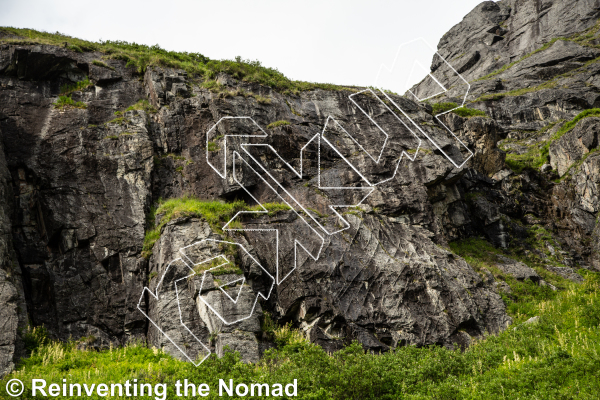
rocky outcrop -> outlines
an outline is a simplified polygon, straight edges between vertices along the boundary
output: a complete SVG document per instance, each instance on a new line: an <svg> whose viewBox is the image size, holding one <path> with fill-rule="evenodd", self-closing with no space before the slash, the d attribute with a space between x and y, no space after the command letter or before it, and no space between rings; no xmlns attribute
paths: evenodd
<svg viewBox="0 0 600 400"><path fill-rule="evenodd" d="M600 118L585 118L572 129L550 145L550 155L552 167L557 170L558 174L562 176L578 161L591 151L600 147Z"/></svg>
<svg viewBox="0 0 600 400"><path fill-rule="evenodd" d="M13 246L11 218L13 214L12 201L13 196L10 183L11 178L6 163L2 144L0 141L0 306L0 319L2 323L0 330L0 377L12 370L20 357L24 356L24 345L19 334L26 328L27 318L27 309L23 287L24 278Z"/></svg>
<svg viewBox="0 0 600 400"><path fill-rule="evenodd" d="M239 351L246 362L256 362L272 339L260 331L262 310L280 322L291 322L311 340L332 352L355 340L374 353L407 344L464 347L475 337L502 331L511 323L499 294L511 289L485 272L478 274L461 258L447 250L448 241L481 236L499 248L522 247L525 252L549 258L548 271L579 282L575 267L598 268L599 168L597 118L585 118L558 140L553 139L557 130L583 110L597 106L600 98L595 27L599 6L595 0L573 2L516 0L482 3L441 39L438 51L472 83L468 106L486 112L486 117L463 118L450 112L436 121L429 106L390 94L406 114L396 112L387 98L366 91L349 99L353 91L314 90L284 95L268 87L218 74L218 90L209 91L184 71L149 66L142 75L119 60L100 60L101 53L72 51L54 46L5 44L0 46L0 189L3 199L0 209L0 317L9 322L0 328L0 375L9 371L23 351L19 335L28 318L33 325L45 325L53 337L61 339L95 336L97 348L141 338L181 358L198 363L210 352ZM251 204L296 200L303 206L269 215L240 217L238 223L247 230L225 232L197 216L180 215L165 224L148 260L142 254L148 214L156 200L186 196L226 201L242 199ZM549 163L541 169L508 167L515 154L525 154L548 141ZM538 273L523 263L504 256L497 265L504 274L545 284ZM250 129L222 117L249 116L266 135L260 139L229 138L226 149L223 135ZM93 84L71 95L83 107L54 107L62 86L87 78ZM340 218L328 207L334 204L358 204L363 182L380 183L360 206L342 209ZM225 253L238 268L220 274L202 263ZM447 126L474 154L464 168L455 168L444 155L464 160L467 151L445 130ZM239 175L222 178L213 165L232 171L235 149ZM457 101L457 86L433 101ZM332 146L310 143L316 132L322 132ZM531 232L532 226L552 233L552 242ZM245 153L243 143L270 144ZM296 253L297 238L306 241L303 251ZM431 71L446 68L435 59ZM141 98L153 105L133 107ZM301 168L303 173L293 175L288 167ZM533 239L543 241L543 247L532 247ZM288 123L266 128L275 120ZM436 139L436 148L422 132ZM324 231L321 243L313 234ZM319 258L306 255L319 249Z"/></svg>

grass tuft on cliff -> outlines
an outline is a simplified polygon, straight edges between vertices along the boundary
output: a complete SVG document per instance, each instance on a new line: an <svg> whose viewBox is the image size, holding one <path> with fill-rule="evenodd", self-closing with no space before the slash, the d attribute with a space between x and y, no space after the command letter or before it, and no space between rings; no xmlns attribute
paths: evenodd
<svg viewBox="0 0 600 400"><path fill-rule="evenodd" d="M220 359L212 355L198 367L176 359L161 350L138 344L98 351L77 349L78 342L61 343L46 341L33 346L30 358L21 360L16 370L0 381L2 389L11 378L29 382L33 379L45 379L48 385L55 383L62 387L64 377L69 383L123 383L137 379L138 383L166 384L168 388L167 398L175 398L174 383L185 379L196 384L207 383L211 389L209 399L218 399L218 379L233 379L235 383L290 383L298 379L298 398L315 400L362 399L401 399L414 400L435 399L478 400L501 399L598 399L600 385L600 274L585 272L586 281L581 285L571 284L551 299L530 302L527 315L516 317L513 325L497 336L490 335L474 344L463 352L436 346L423 347L405 346L381 355L371 354L355 343L331 355L318 346L310 343L288 325L279 327L267 318L263 319L263 330L277 343L277 347L266 351L264 357L256 364L243 364L238 353L227 353ZM522 323L531 313L540 317L536 323ZM82 343L95 342L95 337L80 339ZM33 398L28 387L22 398Z"/></svg>
<svg viewBox="0 0 600 400"><path fill-rule="evenodd" d="M262 211L261 206L248 206L244 201L240 200L229 202L202 200L189 196L185 196L180 198L174 198L166 200L159 200L158 205L152 208L148 216L150 228L146 233L142 251L142 255L147 258L152 254L152 249L155 243L160 237L163 227L171 220L182 217L195 217L204 218L215 232L222 234L223 232L222 228L238 211ZM263 205L270 217L279 211L291 209L287 205L279 203L265 203ZM242 227L233 225L231 228L236 229Z"/></svg>
<svg viewBox="0 0 600 400"><path fill-rule="evenodd" d="M86 104L80 101L74 101L71 97L70 95L61 95L54 104L54 108L59 109L70 109L75 108L84 109L88 108Z"/></svg>
<svg viewBox="0 0 600 400"><path fill-rule="evenodd" d="M107 41L93 42L80 39L60 33L52 33L9 27L0 27L0 31L11 36L0 38L0 43L19 44L42 44L60 46L76 52L99 52L104 54L103 59L115 59L125 61L127 66L135 68L138 73L143 74L149 66L154 66L181 69L207 82L214 82L220 73L225 73L241 81L258 83L269 87L277 91L288 93L297 93L301 91L318 89L331 90L356 90L351 87L322 83L314 83L290 80L275 68L264 67L260 61L243 60L240 56L233 60L212 60L199 53L178 52L166 50L157 45L150 46L122 41ZM101 60L95 60L92 64L113 69Z"/></svg>
<svg viewBox="0 0 600 400"><path fill-rule="evenodd" d="M434 116L452 110L452 112L464 118L468 118L478 116L485 117L487 116L485 112L480 110L464 107L459 107L457 103L451 102L445 102L439 103L432 104L432 113Z"/></svg>
<svg viewBox="0 0 600 400"><path fill-rule="evenodd" d="M289 121L285 120L280 120L271 123L266 126L267 129L273 129L277 127L291 125L291 124Z"/></svg>

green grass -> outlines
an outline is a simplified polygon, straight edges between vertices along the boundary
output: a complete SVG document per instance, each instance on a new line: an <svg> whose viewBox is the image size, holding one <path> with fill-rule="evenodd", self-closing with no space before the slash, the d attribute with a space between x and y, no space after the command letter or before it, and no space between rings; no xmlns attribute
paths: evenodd
<svg viewBox="0 0 600 400"><path fill-rule="evenodd" d="M464 118L468 118L478 116L485 117L487 116L485 112L480 110L468 108L466 107L461 107L451 111L454 113Z"/></svg>
<svg viewBox="0 0 600 400"><path fill-rule="evenodd" d="M271 98L258 95L255 95L254 97L257 102L257 103L265 105L271 103ZM309 90L311 89L306 89Z"/></svg>
<svg viewBox="0 0 600 400"><path fill-rule="evenodd" d="M233 274L242 275L243 271L231 261L229 263L224 265L220 268L216 270L210 272L214 277L229 274ZM210 269L218 266L226 262L221 258L215 258L210 262L198 265L194 269L195 274L201 274Z"/></svg>
<svg viewBox="0 0 600 400"><path fill-rule="evenodd" d="M115 71L115 68L106 64L106 63L99 60L93 60L92 63L94 65L105 68Z"/></svg>
<svg viewBox="0 0 600 400"><path fill-rule="evenodd" d="M74 84L70 85L66 84L61 86L60 90L60 94L63 95L69 95L74 92L77 91L81 91L86 89L89 87L93 87L94 85L87 77L86 79L79 81Z"/></svg>
<svg viewBox="0 0 600 400"><path fill-rule="evenodd" d="M220 150L220 149L214 141L209 141L207 145L207 150L211 152L217 151Z"/></svg>
<svg viewBox="0 0 600 400"><path fill-rule="evenodd" d="M249 207L243 200L237 200L229 203L218 201L210 201L202 200L189 196L165 200L160 200L157 206L152 209L148 216L150 228L146 233L142 253L143 256L147 258L151 255L154 244L160 237L162 229L167 223L173 219L181 217L195 217L204 218L209 224L212 229L219 234L223 233L222 227L239 211L259 211L263 209L259 206ZM268 215L273 215L280 211L289 209L288 205L277 203L267 203L263 205L268 212ZM163 214L157 225L155 222L155 216Z"/></svg>
<svg viewBox="0 0 600 400"><path fill-rule="evenodd" d="M42 32L30 29L21 29L1 26L0 30L13 35L19 36L19 38L6 38L0 39L0 43L39 44L62 46L66 42L69 49L79 52L90 52L95 51L103 53L105 59L115 59L125 61L127 66L136 69L138 73L143 74L148 67L153 66L182 69L189 73L192 77L201 78L204 82L214 81L219 73L225 73L237 79L247 82L252 82L267 86L277 91L292 94L296 94L302 91L319 89L328 90L346 90L355 91L355 88L330 84L314 83L290 80L276 69L263 66L259 61L244 60L237 56L235 60L212 60L199 53L177 52L165 50L156 45L150 46L122 41L107 41L95 42L87 41L59 33ZM270 99L260 96L256 96L257 101L269 103ZM96 60L94 64L108 67L104 62Z"/></svg>
<svg viewBox="0 0 600 400"><path fill-rule="evenodd" d="M71 95L61 95L54 104L55 109L68 109L73 108L86 109L87 107L88 106L84 103L80 101L75 101L69 96Z"/></svg>
<svg viewBox="0 0 600 400"><path fill-rule="evenodd" d="M521 173L525 168L538 169L543 165L549 162L549 151L551 144L558 140L566 133L574 128L578 122L585 118L592 117L600 117L600 108L592 108L584 111L580 113L572 120L565 123L559 130L543 143L533 145L526 153L520 154L508 153L505 162L511 169L517 173Z"/></svg>
<svg viewBox="0 0 600 400"><path fill-rule="evenodd" d="M438 103L432 104L433 111L432 112L433 115L437 115L452 110L452 112L464 118L468 118L476 116L481 116L485 117L486 113L480 110L472 109L465 107L459 107L457 103L451 102L445 102L443 103Z"/></svg>
<svg viewBox="0 0 600 400"><path fill-rule="evenodd" d="M217 201L204 201L191 197L187 196L180 198L176 198L163 201L160 201L157 207L151 211L149 218L153 220L155 215L159 215L163 214L158 225L153 226L146 234L143 249L143 254L148 257L151 253L151 250L155 242L160 236L162 229L170 220L181 217L199 217L203 218L208 222L212 229L219 233L223 232L221 228L236 212L244 210L248 207L243 201L236 201L228 203Z"/></svg>
<svg viewBox="0 0 600 400"><path fill-rule="evenodd" d="M291 123L289 121L285 120L280 120L269 124L265 127L268 129L272 129L281 126L291 125Z"/></svg>
<svg viewBox="0 0 600 400"><path fill-rule="evenodd" d="M153 114L158 112L158 110L154 107L145 99L141 99L136 103L135 104L128 107L125 111L141 110L149 114Z"/></svg>
<svg viewBox="0 0 600 400"><path fill-rule="evenodd" d="M540 286L531 281L519 281L510 275L503 272L496 266L500 261L498 256L502 255L524 263L535 270L544 280L560 288L565 289L571 287L571 283L559 276L548 271L544 268L544 264L560 265L549 256L543 260L522 255L513 248L505 251L496 248L484 239L471 238L461 241L449 243L452 251L462 257L473 267L475 271L482 275L485 270L489 271L497 281L503 281L511 287L511 294L501 294L507 307L507 312L518 322L522 322L536 315L536 306L539 302L553 300L558 296L558 292L553 291L547 286ZM546 241L551 241L551 237L548 232L541 227L535 226L530 232L530 237L526 242L532 247L542 250L548 251L545 245Z"/></svg>
<svg viewBox="0 0 600 400"><path fill-rule="evenodd" d="M408 399L412 400L441 399L487 400L492 399L597 399L600 392L600 276L587 272L585 284L572 284L553 298L532 303L530 312L540 317L538 324L521 325L522 317L514 326L497 336L489 336L477 342L464 352L448 350L434 346L419 348L409 345L381 355L367 353L355 343L332 355L310 343L288 325L279 327L269 319L263 317L263 330L277 342L277 348L268 350L258 364L242 364L237 354L228 353L219 360L213 355L198 367L175 359L159 350L137 344L102 351L76 350L76 342L39 344L34 347L31 357L20 362L16 371L0 381L1 391L8 380L16 378L28 383L34 378L62 385L63 377L70 383L123 383L127 380L166 385L169 399L175 398L174 383L186 379L197 384L207 383L211 389L208 399L218 399L218 379L232 379L237 383L289 383L298 379L298 398L314 400L349 399ZM28 388L23 397L32 398Z"/></svg>

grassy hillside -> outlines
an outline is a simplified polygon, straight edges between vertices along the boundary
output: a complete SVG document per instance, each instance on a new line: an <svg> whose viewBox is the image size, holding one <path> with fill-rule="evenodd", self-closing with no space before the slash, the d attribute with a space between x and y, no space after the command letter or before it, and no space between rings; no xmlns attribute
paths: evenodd
<svg viewBox="0 0 600 400"><path fill-rule="evenodd" d="M586 279L583 285L570 284L550 299L542 300L534 296L520 300L520 312L513 308L514 325L498 336L488 336L463 353L438 347L418 348L407 346L383 355L366 354L357 343L331 356L317 346L308 343L297 333L287 327L275 328L271 322L263 324L264 330L275 338L279 348L269 350L258 365L244 365L236 355L230 354L220 360L213 356L198 367L176 360L159 350L138 345L98 352L77 349L76 343L55 343L44 340L40 330L28 334L28 343L33 355L21 363L15 372L0 382L0 395L4 395L3 388L9 379L17 378L26 382L35 377L62 384L62 379L67 378L69 383L116 383L136 379L141 382L168 384L169 398L174 398L174 383L179 379L187 379L197 384L206 383L211 387L210 398L218 398L218 379L232 379L237 383L289 383L298 378L298 398L309 399L596 399L600 396L600 274L582 271ZM523 323L532 313L540 317L537 323Z"/></svg>
<svg viewBox="0 0 600 400"><path fill-rule="evenodd" d="M21 44L44 44L61 46L75 52L100 52L99 59L94 64L105 64L102 60L112 59L123 60L131 67L136 69L142 75L149 66L154 66L176 68L184 70L210 88L214 88L216 76L220 73L226 73L242 81L259 83L281 92L296 93L300 91L317 89L334 90L344 90L345 87L331 84L313 83L292 80L286 77L276 69L263 66L260 61L242 60L239 56L234 60L212 60L199 53L178 52L165 50L157 45L150 46L122 41L109 41L93 42L80 39L59 33L42 32L30 29L23 29L8 27L0 27L0 43Z"/></svg>

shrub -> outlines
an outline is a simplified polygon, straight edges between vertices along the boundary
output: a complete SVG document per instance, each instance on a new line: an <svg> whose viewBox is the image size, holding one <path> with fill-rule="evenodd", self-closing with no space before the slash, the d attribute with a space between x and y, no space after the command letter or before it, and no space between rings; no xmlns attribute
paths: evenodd
<svg viewBox="0 0 600 400"><path fill-rule="evenodd" d="M48 334L47 330L44 326L32 327L28 325L25 331L21 336L26 350L29 354L41 346L47 345L49 342Z"/></svg>

